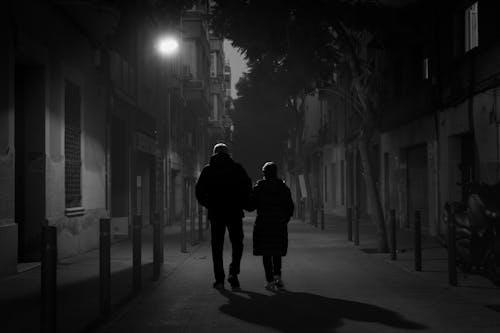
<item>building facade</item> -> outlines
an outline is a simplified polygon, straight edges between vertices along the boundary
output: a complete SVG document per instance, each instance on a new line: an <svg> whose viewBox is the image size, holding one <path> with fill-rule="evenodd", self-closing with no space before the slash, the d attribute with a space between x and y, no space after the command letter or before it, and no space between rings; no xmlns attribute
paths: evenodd
<svg viewBox="0 0 500 333"><path fill-rule="evenodd" d="M196 208L192 188L196 178L207 159L206 141L209 89L209 41L207 25L208 5L203 1L183 13L165 13L148 4L126 1L120 3L87 1L71 2L24 0L2 4L2 36L6 47L1 60L5 75L1 77L0 116L0 254L0 276L16 273L18 263L39 261L42 225L57 226L58 252L60 259L98 248L100 218L110 218L113 236L129 238L133 216L140 216L144 228L155 222L169 225L189 215L193 221ZM181 53L171 59L163 59L154 48L156 40L165 30L182 36Z"/></svg>
<svg viewBox="0 0 500 333"><path fill-rule="evenodd" d="M399 227L413 229L415 211L421 211L424 232L433 236L443 235L446 231L442 221L443 207L446 201L462 200L468 183L497 183L500 178L498 102L498 24L493 14L496 8L491 0L444 2L438 5L416 0L401 12L402 16L426 18L421 20L406 20L401 39L383 49L371 49L374 64L379 64L384 83L380 91L381 95L379 129L370 143L371 160L375 174L375 180L386 219L391 209L395 209ZM314 211L344 215L347 207L356 207L361 217L373 215L372 205L366 194L366 186L353 130L357 120L350 101L349 75L339 66L334 85L319 88L307 95L290 102L290 108L296 115L295 125L290 131L285 162L291 187L296 189L296 199L307 207L302 213L304 217L311 210L311 222L317 221Z"/></svg>

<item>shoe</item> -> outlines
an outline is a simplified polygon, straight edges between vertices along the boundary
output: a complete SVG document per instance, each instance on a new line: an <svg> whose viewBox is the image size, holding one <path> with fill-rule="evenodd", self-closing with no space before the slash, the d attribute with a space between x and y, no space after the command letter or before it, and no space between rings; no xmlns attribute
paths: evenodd
<svg viewBox="0 0 500 333"><path fill-rule="evenodd" d="M268 282L265 286L265 289L271 291L275 291L276 289L275 282L273 281Z"/></svg>
<svg viewBox="0 0 500 333"><path fill-rule="evenodd" d="M230 275L227 280L230 285L231 285L232 289L239 289L240 287L240 283L238 278L237 275Z"/></svg>
<svg viewBox="0 0 500 333"><path fill-rule="evenodd" d="M223 290L225 289L224 284L224 282L219 282L217 281L213 283L213 288L217 289L218 290Z"/></svg>
<svg viewBox="0 0 500 333"><path fill-rule="evenodd" d="M274 278L274 283L276 287L276 288L281 289L285 288L284 287L284 284L281 278L281 276L277 275L275 275Z"/></svg>

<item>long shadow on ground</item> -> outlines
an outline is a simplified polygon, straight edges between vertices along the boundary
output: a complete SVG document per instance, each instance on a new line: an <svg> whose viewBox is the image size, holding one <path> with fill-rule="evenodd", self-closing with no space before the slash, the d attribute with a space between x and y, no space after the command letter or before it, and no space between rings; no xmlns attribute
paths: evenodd
<svg viewBox="0 0 500 333"><path fill-rule="evenodd" d="M426 329L426 326L406 319L396 312L369 304L345 300L325 297L313 294L301 292L282 291L269 295L246 291L233 292L221 290L221 294L227 298L229 302L220 307L220 312L244 321L271 328L284 332L334 332L336 328L343 326L343 319L348 319L356 321L378 323L404 330L417 330Z"/></svg>

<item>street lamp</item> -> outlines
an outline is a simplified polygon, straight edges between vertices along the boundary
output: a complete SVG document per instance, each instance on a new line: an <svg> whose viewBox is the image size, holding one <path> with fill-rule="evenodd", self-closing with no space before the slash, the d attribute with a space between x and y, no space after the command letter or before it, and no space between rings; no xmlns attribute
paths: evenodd
<svg viewBox="0 0 500 333"><path fill-rule="evenodd" d="M160 224L162 225L167 218L171 217L170 211L166 211L167 204L167 200L170 200L170 194L166 193L170 186L170 167L171 159L170 155L171 137L171 130L167 128L167 124L171 127L171 101L170 90L167 80L167 75L171 75L170 71L173 69L172 62L178 62L174 59L178 56L180 47L180 39L176 34L170 33L163 33L154 39L154 48L156 53L162 60L160 70L163 84L161 89L165 89L166 105L166 109L161 111L159 119L161 122L159 125L160 130L158 140L160 155L161 170L159 176L161 183L160 200ZM163 262L162 254L163 250L162 246L158 245L154 247L159 253L153 256L158 258L154 262ZM155 240L160 239L159 243L163 244L161 236L163 232L162 226L155 227ZM183 230L181 250L184 251L185 230ZM182 223L183 229L185 228L185 223ZM167 205L170 209L170 204ZM167 149L167 142L169 147Z"/></svg>
<svg viewBox="0 0 500 333"><path fill-rule="evenodd" d="M171 35L166 35L158 38L156 42L156 49L159 54L164 57L169 57L174 55L178 53L179 47L179 42L177 38L175 36Z"/></svg>

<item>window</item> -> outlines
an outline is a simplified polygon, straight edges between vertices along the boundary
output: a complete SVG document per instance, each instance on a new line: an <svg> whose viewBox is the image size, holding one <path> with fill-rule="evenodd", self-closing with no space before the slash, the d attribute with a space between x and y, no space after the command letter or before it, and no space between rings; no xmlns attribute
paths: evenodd
<svg viewBox="0 0 500 333"><path fill-rule="evenodd" d="M479 46L479 42L478 17L478 2L475 2L469 7L465 10L465 53Z"/></svg>
<svg viewBox="0 0 500 333"><path fill-rule="evenodd" d="M423 59L422 74L424 80L428 80L429 78L429 58L427 57Z"/></svg>
<svg viewBox="0 0 500 333"><path fill-rule="evenodd" d="M211 55L210 60L211 58L210 67L210 77L214 78L217 77L217 54L216 52L212 52Z"/></svg>
<svg viewBox="0 0 500 333"><path fill-rule="evenodd" d="M211 120L217 120L218 118L218 98L217 94L212 94L212 105Z"/></svg>
<svg viewBox="0 0 500 333"><path fill-rule="evenodd" d="M66 208L70 208L81 207L82 203L81 186L81 101L80 88L75 84L66 80L65 87L65 138L64 142L65 162L65 202Z"/></svg>

